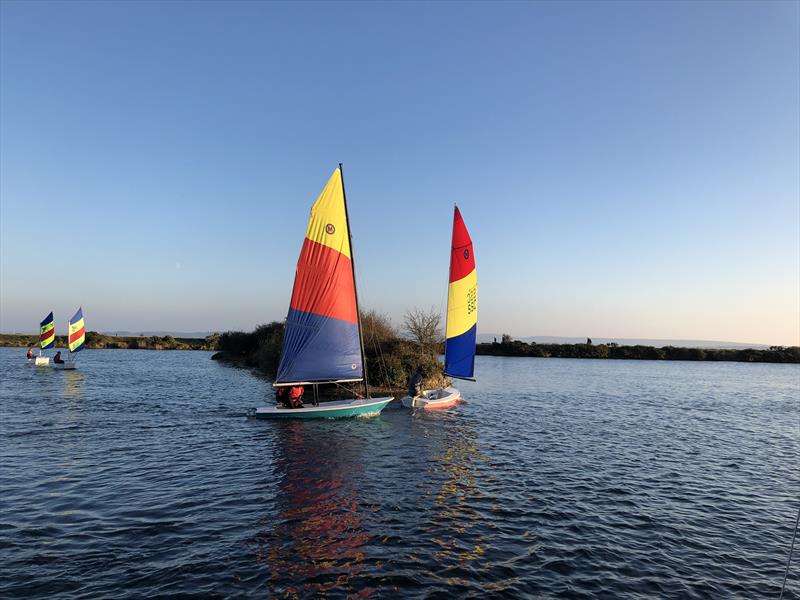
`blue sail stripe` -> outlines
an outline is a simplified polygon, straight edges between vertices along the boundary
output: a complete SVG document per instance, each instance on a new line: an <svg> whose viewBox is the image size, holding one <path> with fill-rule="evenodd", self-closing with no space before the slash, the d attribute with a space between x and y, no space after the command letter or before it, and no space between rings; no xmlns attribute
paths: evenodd
<svg viewBox="0 0 800 600"><path fill-rule="evenodd" d="M276 383L283 383L307 381L330 381L344 379L359 379L363 377L358 329L357 323L350 323L346 321L290 308L287 318L281 357L277 375Z"/></svg>
<svg viewBox="0 0 800 600"><path fill-rule="evenodd" d="M474 364L476 341L476 335L477 323L464 333L446 340L445 359L445 374L455 377L469 378L473 378L474 374Z"/></svg>

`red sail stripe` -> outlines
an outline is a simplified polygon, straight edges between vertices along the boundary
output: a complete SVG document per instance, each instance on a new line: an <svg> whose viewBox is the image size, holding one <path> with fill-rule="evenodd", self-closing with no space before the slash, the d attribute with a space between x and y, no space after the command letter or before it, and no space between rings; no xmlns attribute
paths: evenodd
<svg viewBox="0 0 800 600"><path fill-rule="evenodd" d="M84 335L84 333L85 329L83 327L78 330L74 332L69 335L69 344L71 344L75 341L77 340Z"/></svg>
<svg viewBox="0 0 800 600"><path fill-rule="evenodd" d="M461 216L459 209L456 207L454 213L451 260L450 265L450 277L449 282L452 283L461 279L470 274L475 268L475 262L473 254L472 241Z"/></svg>
<svg viewBox="0 0 800 600"><path fill-rule="evenodd" d="M293 292L290 305L292 309L338 319L353 323L358 322L351 262L347 256L329 247L305 238L298 262Z"/></svg>
<svg viewBox="0 0 800 600"><path fill-rule="evenodd" d="M55 331L56 330L52 329L40 335L40 340L43 341L55 336Z"/></svg>

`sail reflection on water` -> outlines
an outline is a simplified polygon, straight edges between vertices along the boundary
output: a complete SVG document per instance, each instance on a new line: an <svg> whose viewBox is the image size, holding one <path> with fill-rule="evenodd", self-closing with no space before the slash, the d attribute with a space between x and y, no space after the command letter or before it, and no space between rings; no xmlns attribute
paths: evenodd
<svg viewBox="0 0 800 600"><path fill-rule="evenodd" d="M363 509L360 505L356 480L363 469L362 440L344 435L316 435L311 424L303 421L287 421L279 424L276 462L280 480L277 500L278 514L264 518L272 523L271 528L255 539L256 561L268 571L267 585L271 594L292 595L314 595L334 590L352 593L358 591L362 597L369 594L370 590L350 588L351 580L366 568L364 552L370 536L362 528Z"/></svg>
<svg viewBox="0 0 800 600"><path fill-rule="evenodd" d="M64 381L64 397L75 400L82 400L84 396L84 374L77 370L65 370L62 374Z"/></svg>

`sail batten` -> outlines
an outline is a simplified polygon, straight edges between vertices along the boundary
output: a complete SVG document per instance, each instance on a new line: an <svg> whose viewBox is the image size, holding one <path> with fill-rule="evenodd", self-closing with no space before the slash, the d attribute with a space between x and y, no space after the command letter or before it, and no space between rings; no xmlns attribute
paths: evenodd
<svg viewBox="0 0 800 600"><path fill-rule="evenodd" d="M477 321L477 275L472 242L459 210L456 206L454 212L453 233L452 237L446 332L445 361L445 374L456 378L473 379Z"/></svg>
<svg viewBox="0 0 800 600"><path fill-rule="evenodd" d="M276 380L277 385L292 383L347 381L361 381L363 377L357 305L343 188L340 169L336 169L312 207L305 238L298 261L290 306L287 317L282 352Z"/></svg>

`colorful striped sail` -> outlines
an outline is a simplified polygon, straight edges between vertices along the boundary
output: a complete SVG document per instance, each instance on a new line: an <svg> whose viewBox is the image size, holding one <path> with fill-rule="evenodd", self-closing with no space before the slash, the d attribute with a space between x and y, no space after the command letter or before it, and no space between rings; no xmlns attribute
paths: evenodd
<svg viewBox="0 0 800 600"><path fill-rule="evenodd" d="M42 349L47 349L53 347L55 343L55 334L53 313L51 311L48 316L44 320L40 322L40 344Z"/></svg>
<svg viewBox="0 0 800 600"><path fill-rule="evenodd" d="M359 381L363 379L357 306L341 170L337 168L312 207L306 235L297 265L293 291L288 314L276 384L304 382Z"/></svg>
<svg viewBox="0 0 800 600"><path fill-rule="evenodd" d="M472 242L459 210L456 206L454 214L447 315L445 357L445 372L448 376L467 379L472 379L474 375L474 365L477 319L477 277Z"/></svg>
<svg viewBox="0 0 800 600"><path fill-rule="evenodd" d="M68 326L68 343L69 351L74 353L83 349L85 344L85 325L81 307L69 321Z"/></svg>

